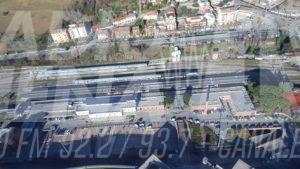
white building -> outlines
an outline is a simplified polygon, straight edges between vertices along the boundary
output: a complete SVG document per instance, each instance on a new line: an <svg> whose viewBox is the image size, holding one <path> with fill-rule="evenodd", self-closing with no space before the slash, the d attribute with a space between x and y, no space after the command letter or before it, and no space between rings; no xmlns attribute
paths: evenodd
<svg viewBox="0 0 300 169"><path fill-rule="evenodd" d="M101 118L116 117L121 117L123 115L122 112L103 112L99 113L95 112L97 113L91 113L87 116L90 116L88 117L92 119Z"/></svg>
<svg viewBox="0 0 300 169"><path fill-rule="evenodd" d="M68 32L69 34L71 39L73 40L77 39L86 38L88 35L88 33L85 26L83 25L85 24L78 24L80 25L73 24L71 25L69 25Z"/></svg>
<svg viewBox="0 0 300 169"><path fill-rule="evenodd" d="M174 47L173 46L174 50L171 54L172 58L172 62L179 62L181 59L181 52L178 47Z"/></svg>
<svg viewBox="0 0 300 169"><path fill-rule="evenodd" d="M175 8L169 8L165 10L165 22L167 30L172 31L172 30L176 30L177 28L177 19L176 12Z"/></svg>
<svg viewBox="0 0 300 169"><path fill-rule="evenodd" d="M224 25L235 24L235 23L240 21L244 19L250 19L253 14L251 10L239 8L238 9L233 6L229 6L227 7L221 8L217 10L218 14L218 16L217 21L219 25Z"/></svg>
<svg viewBox="0 0 300 169"><path fill-rule="evenodd" d="M175 2L179 2L182 3L190 1L188 0L175 0Z"/></svg>
<svg viewBox="0 0 300 169"><path fill-rule="evenodd" d="M216 21L216 20L213 14L209 13L207 13L203 16L205 17L207 22L207 26L210 26L208 27L213 26L214 26Z"/></svg>
<svg viewBox="0 0 300 169"><path fill-rule="evenodd" d="M77 105L76 110L76 115L81 116L87 116L92 119L98 118L102 118L119 117L126 115L131 115L135 113L136 113L137 109L136 100L135 102L135 97L131 96L114 96L110 97L91 98L87 98L84 102Z"/></svg>
<svg viewBox="0 0 300 169"><path fill-rule="evenodd" d="M185 20L185 29L189 29L200 28L206 26L207 22L205 17L201 16L195 16L191 17L186 17Z"/></svg>
<svg viewBox="0 0 300 169"><path fill-rule="evenodd" d="M66 43L70 41L70 39L66 30L64 29L58 29L50 31L50 34L54 42L55 43L57 44Z"/></svg>

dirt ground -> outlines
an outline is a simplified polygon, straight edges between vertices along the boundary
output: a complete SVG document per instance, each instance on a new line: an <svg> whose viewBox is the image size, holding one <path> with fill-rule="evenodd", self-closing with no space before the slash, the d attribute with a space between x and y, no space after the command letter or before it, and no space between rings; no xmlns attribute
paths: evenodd
<svg viewBox="0 0 300 169"><path fill-rule="evenodd" d="M32 19L34 31L36 35L40 35L48 31L50 26L51 21L53 14L53 12L58 11L62 11L72 3L72 0L0 0L0 33L1 33L5 32L8 26L11 22L13 18L17 11L30 11Z"/></svg>

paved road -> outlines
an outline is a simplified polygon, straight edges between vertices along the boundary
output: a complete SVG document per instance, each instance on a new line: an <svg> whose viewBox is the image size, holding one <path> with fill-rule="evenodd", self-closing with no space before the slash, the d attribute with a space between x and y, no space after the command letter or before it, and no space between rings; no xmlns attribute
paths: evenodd
<svg viewBox="0 0 300 169"><path fill-rule="evenodd" d="M198 33L191 37L179 37L175 39L169 38L171 37L157 38L150 39L134 40L129 40L129 43L133 46L141 45L142 44L153 45L174 44L178 44L186 42L193 42L197 41L201 42L205 42L213 40L227 40L231 38L240 38L248 34L248 31L230 31L228 32L222 32L207 34ZM34 59L38 56L43 56L41 55L49 56L55 54L80 53L93 46L97 44L98 49L99 48L107 48L108 46L111 42L97 42L96 40L92 40L86 44L78 45L67 50L60 48L56 48L39 51L31 51L20 53L6 55L2 55L0 56L0 60L5 60L21 58L30 58ZM261 32L259 33L263 34L267 32L271 33L277 33L277 31L275 30L259 30L256 32ZM121 42L123 41L119 41L117 42ZM123 40L126 41L128 40Z"/></svg>

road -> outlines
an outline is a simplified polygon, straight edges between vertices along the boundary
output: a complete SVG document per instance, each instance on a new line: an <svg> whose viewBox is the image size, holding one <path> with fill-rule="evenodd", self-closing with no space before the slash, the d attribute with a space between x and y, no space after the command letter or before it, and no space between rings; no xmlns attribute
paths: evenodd
<svg viewBox="0 0 300 169"><path fill-rule="evenodd" d="M202 33L194 34L193 36L189 37L177 37L176 39L172 40L172 38L168 37L158 38L146 39L130 40L127 42L133 46L137 46L142 44L151 45L155 45L174 44L192 42L206 42L214 40L226 40L234 38L240 38L246 35L248 35L248 30L244 31L240 31L218 32L214 32L210 34ZM111 42L99 42L95 40L91 40L93 41L90 41L86 44L79 45L72 47L68 50L60 48L55 48L39 51L31 51L20 53L4 55L0 56L0 60L7 60L25 58L25 57L31 59L37 59L38 57L43 55L47 57L52 55L59 54L75 53L79 54L91 47L92 47L97 44L97 48L107 48ZM275 30L259 30L256 32L259 32L263 34L267 32L276 34L278 32ZM119 40L119 43L125 42L128 40Z"/></svg>

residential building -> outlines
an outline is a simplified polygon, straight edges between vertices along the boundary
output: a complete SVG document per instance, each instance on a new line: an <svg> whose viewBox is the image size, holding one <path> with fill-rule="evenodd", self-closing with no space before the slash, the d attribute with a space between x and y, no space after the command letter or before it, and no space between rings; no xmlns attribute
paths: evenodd
<svg viewBox="0 0 300 169"><path fill-rule="evenodd" d="M54 43L58 44L65 43L69 42L70 40L69 36L66 30L64 29L55 29L57 30L52 30L51 29L50 34Z"/></svg>
<svg viewBox="0 0 300 169"><path fill-rule="evenodd" d="M241 86L236 86L238 87L218 88L213 88L206 90L201 91L203 92L197 93L192 95L189 103L193 111L199 111L204 112L204 114L214 113L217 112L221 113L225 112L237 118L242 117L252 116L256 114L256 111L246 90L245 87Z"/></svg>
<svg viewBox="0 0 300 169"><path fill-rule="evenodd" d="M185 29L189 29L202 28L207 25L206 18L203 16L192 16L194 17L189 17L185 18Z"/></svg>
<svg viewBox="0 0 300 169"><path fill-rule="evenodd" d="M229 25L234 24L244 19L248 19L252 17L253 13L249 8L244 7L240 7L238 8L234 6L226 6L228 7L223 7L218 9L217 12L218 12L218 16L217 21L219 25Z"/></svg>
<svg viewBox="0 0 300 169"><path fill-rule="evenodd" d="M139 26L134 26L133 28L132 26L131 34L132 32L132 36L133 38L137 38L141 37L141 34Z"/></svg>
<svg viewBox="0 0 300 169"><path fill-rule="evenodd" d="M130 14L123 16L112 20L112 24L115 26L121 26L130 25L134 23L135 23L136 19L137 19L135 14Z"/></svg>
<svg viewBox="0 0 300 169"><path fill-rule="evenodd" d="M146 25L144 31L144 36L149 37L154 37L156 34L157 29L156 28L156 24L154 23L149 23L147 24Z"/></svg>
<svg viewBox="0 0 300 169"><path fill-rule="evenodd" d="M165 19L166 29L170 31L178 29L177 28L177 17L175 8L169 8L165 10Z"/></svg>
<svg viewBox="0 0 300 169"><path fill-rule="evenodd" d="M100 29L95 32L97 39L101 41L106 40L110 38L110 33L108 29Z"/></svg>
<svg viewBox="0 0 300 169"><path fill-rule="evenodd" d="M157 28L159 31L166 31L167 30L166 21L164 20L159 20L156 22Z"/></svg>
<svg viewBox="0 0 300 169"><path fill-rule="evenodd" d="M88 36L88 30L87 30L85 25L83 24L71 24L73 25L69 25L68 32L69 34L71 39L74 40L78 39L85 38Z"/></svg>
<svg viewBox="0 0 300 169"><path fill-rule="evenodd" d="M126 26L128 27L120 27L112 29L112 34L115 39L127 39L131 37L130 34L130 27Z"/></svg>
<svg viewBox="0 0 300 169"><path fill-rule="evenodd" d="M158 20L158 11L156 10L152 10L154 11L151 11L143 15L143 19L148 21L149 20Z"/></svg>

